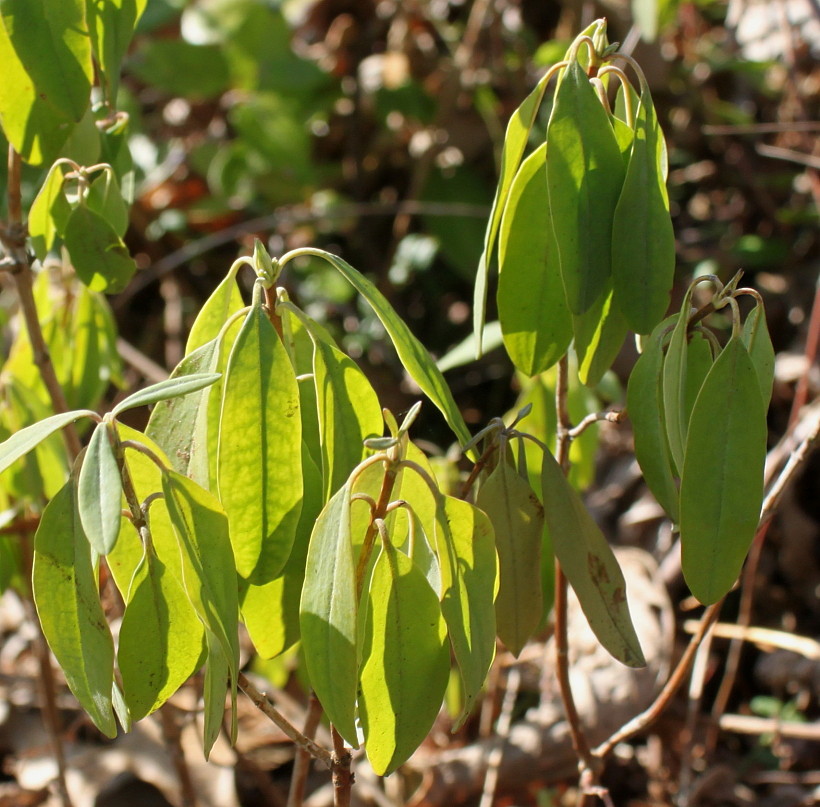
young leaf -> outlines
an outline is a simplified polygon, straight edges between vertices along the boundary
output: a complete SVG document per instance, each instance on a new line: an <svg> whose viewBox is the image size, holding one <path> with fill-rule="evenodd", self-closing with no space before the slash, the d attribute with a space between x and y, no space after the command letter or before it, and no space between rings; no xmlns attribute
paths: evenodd
<svg viewBox="0 0 820 807"><path fill-rule="evenodd" d="M2 443L0 443L0 474L20 458L25 455L53 433L84 416L97 417L95 412L88 410L75 410L69 412L56 414L18 431Z"/></svg>
<svg viewBox="0 0 820 807"><path fill-rule="evenodd" d="M244 304L236 282L237 265L234 265L229 273L219 284L202 307L193 324L188 338L185 351L187 355L207 343L215 339L230 316L242 309Z"/></svg>
<svg viewBox="0 0 820 807"><path fill-rule="evenodd" d="M476 346L476 355L481 357L483 350L483 333L485 321L488 277L496 239L513 181L523 157L536 116L542 102L550 76L546 74L513 114L508 122L501 157L501 172L486 231L483 252L481 256L477 273L474 294L474 335Z"/></svg>
<svg viewBox="0 0 820 807"><path fill-rule="evenodd" d="M80 519L91 546L100 555L106 555L113 549L120 530L121 512L122 482L119 469L109 433L109 424L104 421L97 424L84 455L78 481L78 503Z"/></svg>
<svg viewBox="0 0 820 807"><path fill-rule="evenodd" d="M75 501L75 482L73 477L49 503L44 510L35 538L32 584L34 598L43 631L72 691L100 731L110 737L116 736L117 730L111 702L113 679L114 644L101 605L88 541L83 533Z"/></svg>
<svg viewBox="0 0 820 807"><path fill-rule="evenodd" d="M475 504L487 514L493 526L499 565L499 590L495 602L496 623L498 636L516 657L541 622L543 613L540 554L544 521L544 509L529 485L505 458L500 458L495 468L481 486Z"/></svg>
<svg viewBox="0 0 820 807"><path fill-rule="evenodd" d="M638 333L648 333L663 317L669 304L669 294L673 281L675 261L675 243L665 182L665 146L648 87L642 85L641 98L636 117L633 144L625 179L615 210L612 228L612 266L616 303L632 329Z"/></svg>
<svg viewBox="0 0 820 807"><path fill-rule="evenodd" d="M299 389L287 352L262 306L258 304L249 311L231 351L224 381L219 428L218 466L218 486L220 498L228 515L237 571L244 578L255 577L254 582L266 582L280 573L290 553L300 512L303 492L301 461L301 423L299 415Z"/></svg>
<svg viewBox="0 0 820 807"><path fill-rule="evenodd" d="M624 577L609 545L576 491L571 487L551 453L546 451L543 458L542 473L542 485L545 516L555 552L593 631L601 643L614 658L631 667L640 667L646 664L629 614Z"/></svg>
<svg viewBox="0 0 820 807"><path fill-rule="evenodd" d="M629 377L627 389L627 409L633 428L636 457L643 472L646 483L675 524L679 519L679 498L667 441L661 390L664 336L675 319L670 317L655 328Z"/></svg>
<svg viewBox="0 0 820 807"><path fill-rule="evenodd" d="M63 235L73 266L82 282L92 290L113 294L123 290L136 270L136 265L129 253L127 248L109 223L100 215L81 203L73 210L66 223Z"/></svg>
<svg viewBox="0 0 820 807"><path fill-rule="evenodd" d="M408 759L429 732L440 709L449 676L449 651L446 641L446 628L437 596L422 573L408 556L385 543L374 567L367 596L361 677L360 713L368 758L377 775L387 775Z"/></svg>
<svg viewBox="0 0 820 807"><path fill-rule="evenodd" d="M355 718L358 678L357 645L357 601L355 567L350 531L351 491L347 482L328 502L317 519L310 540L305 571L305 580L300 603L300 625L306 666L310 682L329 719L349 745L358 747Z"/></svg>
<svg viewBox="0 0 820 807"><path fill-rule="evenodd" d="M741 338L733 337L718 357L704 382L694 408L689 426L681 485L681 530L682 564L684 576L694 595L704 604L714 603L730 590L739 573L758 524L763 491L763 470L766 453L766 413L760 394L759 378Z"/></svg>
<svg viewBox="0 0 820 807"><path fill-rule="evenodd" d="M67 168L65 164L55 164L50 169L31 207L28 219L28 228L32 248L38 259L42 261L54 244L56 237L62 233L72 210L63 190L64 175Z"/></svg>
<svg viewBox="0 0 820 807"><path fill-rule="evenodd" d="M346 262L338 257L320 250L310 250L311 254L324 258L336 268L366 300L384 326L405 369L425 394L442 413L461 444L468 442L471 437L447 384L430 355L384 297L372 283Z"/></svg>
<svg viewBox="0 0 820 807"><path fill-rule="evenodd" d="M0 16L16 53L38 93L63 114L78 122L88 108L93 71L90 45L85 23L85 0L61 0L55 3L48 0L4 0L0 6Z"/></svg>
<svg viewBox="0 0 820 807"><path fill-rule="evenodd" d="M196 392L209 386L220 378L220 373L205 372L175 376L138 391L128 396L117 404L112 410L112 416L116 416L127 410L152 404Z"/></svg>
<svg viewBox="0 0 820 807"><path fill-rule="evenodd" d="M133 720L138 720L160 707L196 670L202 655L204 633L202 625L191 607L186 592L161 561L153 553L153 548L147 548L143 562L134 578L119 632L118 663L122 678L124 696Z"/></svg>
<svg viewBox="0 0 820 807"><path fill-rule="evenodd" d="M500 229L498 307L505 347L516 367L529 376L546 370L565 353L572 339L572 321L566 303L557 255L557 247L552 229L543 217L549 205L547 187L547 146L544 144L524 161L512 184Z"/></svg>
<svg viewBox="0 0 820 807"><path fill-rule="evenodd" d="M775 355L766 321L765 310L762 303L757 303L748 316L744 324L742 337L758 376L764 407L767 411L771 399L774 375Z"/></svg>
<svg viewBox="0 0 820 807"><path fill-rule="evenodd" d="M483 686L495 653L495 639L496 631L494 603L498 564L492 525L485 513L469 503L449 496L440 498L435 527L436 551L440 568L441 585L440 589L441 609L446 622L450 639L463 684L463 710L457 721L458 726L468 716Z"/></svg>
<svg viewBox="0 0 820 807"><path fill-rule="evenodd" d="M569 308L576 316L585 313L603 293L611 274L612 217L623 184L624 170L619 147L607 114L579 62L574 59L567 68L558 87L548 130L549 157L548 184L551 220L558 249L561 274Z"/></svg>

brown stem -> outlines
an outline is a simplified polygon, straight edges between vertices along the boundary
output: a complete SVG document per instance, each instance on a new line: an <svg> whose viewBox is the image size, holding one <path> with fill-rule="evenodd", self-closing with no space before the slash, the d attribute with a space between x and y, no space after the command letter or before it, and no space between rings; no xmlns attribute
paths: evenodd
<svg viewBox="0 0 820 807"><path fill-rule="evenodd" d="M238 676L238 686L250 699L257 708L264 714L290 739L300 747L304 749L314 757L320 760L332 769L334 764L333 755L324 748L298 730L278 711L265 694L259 691L247 678L241 671Z"/></svg>
<svg viewBox="0 0 820 807"><path fill-rule="evenodd" d="M569 672L567 616L568 581L556 556L555 569L554 619L556 663L556 673L561 698L571 735L573 746L579 758L582 776L591 786L595 783L601 767L600 762L592 755L572 693ZM556 460L566 475L569 468L569 450L571 442L571 423L568 410L568 359L565 354L558 363L556 385L556 411L557 417L556 440Z"/></svg>
<svg viewBox="0 0 820 807"><path fill-rule="evenodd" d="M194 785L181 742L181 732L179 724L177 710L167 701L159 710L161 719L163 736L170 753L171 760L179 781L183 807L196 807L198 802Z"/></svg>
<svg viewBox="0 0 820 807"><path fill-rule="evenodd" d="M303 748L299 747L296 753L293 771L287 803L287 807L302 807L305 792L307 776L309 771L311 758L309 752ZM313 739L322 715L322 707L315 693L311 693L309 698L308 709L302 733L307 737Z"/></svg>
<svg viewBox="0 0 820 807"><path fill-rule="evenodd" d="M332 763L331 767L334 796L334 807L350 807L352 785L354 780L351 768L352 758L350 750L345 747L344 740L335 728L331 724L331 731L334 750L332 756Z"/></svg>

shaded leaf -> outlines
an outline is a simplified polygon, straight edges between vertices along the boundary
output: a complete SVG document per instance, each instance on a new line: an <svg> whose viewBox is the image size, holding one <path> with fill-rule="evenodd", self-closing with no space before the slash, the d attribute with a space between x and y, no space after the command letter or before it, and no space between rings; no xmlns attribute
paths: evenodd
<svg viewBox="0 0 820 807"><path fill-rule="evenodd" d="M103 421L97 424L84 455L78 481L78 504L80 518L86 535L93 549L100 555L107 555L113 548L119 535L121 516L122 482L107 422Z"/></svg>
<svg viewBox="0 0 820 807"><path fill-rule="evenodd" d="M767 411L771 400L774 375L775 355L768 329L763 305L759 302L747 316L743 329L743 340L758 376L764 407Z"/></svg>
<svg viewBox="0 0 820 807"><path fill-rule="evenodd" d="M196 392L209 386L220 378L220 374L204 372L177 376L169 378L138 391L128 396L117 404L111 412L112 416L116 416L124 411Z"/></svg>
<svg viewBox="0 0 820 807"><path fill-rule="evenodd" d="M43 260L54 245L56 237L62 234L71 211L71 207L63 190L63 181L67 166L63 164L55 164L50 169L30 209L28 220L28 229L33 251L39 260Z"/></svg>
<svg viewBox="0 0 820 807"><path fill-rule="evenodd" d="M33 449L50 435L68 424L86 416L93 416L97 414L89 410L76 410L68 412L56 414L18 431L6 440L0 444L0 474L18 459Z"/></svg>

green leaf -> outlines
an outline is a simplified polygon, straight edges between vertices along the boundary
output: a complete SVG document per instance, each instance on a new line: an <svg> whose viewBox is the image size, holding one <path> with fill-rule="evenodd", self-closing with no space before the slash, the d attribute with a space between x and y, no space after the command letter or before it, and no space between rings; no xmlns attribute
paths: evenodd
<svg viewBox="0 0 820 807"><path fill-rule="evenodd" d="M191 478L203 487L209 488L208 433L208 400L214 386L206 386L195 392L160 401L152 411L145 431L146 435L157 442L171 459L174 470ZM216 364L219 347L216 339L201 346L185 357L172 372L171 379L188 378L211 370Z"/></svg>
<svg viewBox="0 0 820 807"><path fill-rule="evenodd" d="M543 143L521 166L512 184L501 225L499 243L499 281L497 301L505 348L518 369L530 376L547 369L565 353L572 339L572 322L565 298L554 235L544 215L549 205L547 186L547 146Z"/></svg>
<svg viewBox="0 0 820 807"><path fill-rule="evenodd" d="M704 604L714 603L730 590L738 575L758 525L763 491L763 471L766 453L766 411L761 398L759 378L741 338L733 337L716 360L704 382L694 408L689 426L681 485L681 529L682 565L684 576L694 595Z"/></svg>
<svg viewBox="0 0 820 807"><path fill-rule="evenodd" d="M98 424L93 432L83 459L78 482L78 503L80 519L91 546L100 555L106 555L113 549L119 533L121 516L122 483L119 469L109 433L110 425L105 421Z"/></svg>
<svg viewBox="0 0 820 807"><path fill-rule="evenodd" d="M578 372L582 382L589 387L597 385L605 373L611 366L621 349L629 328L623 315L613 302L613 293L609 284L601 296L585 314L573 317L573 325L575 337L575 349L578 359Z"/></svg>
<svg viewBox="0 0 820 807"><path fill-rule="evenodd" d="M470 333L467 337L451 349L435 363L442 373L452 369L472 363L475 359L476 353L476 342L474 334ZM496 320L485 324L482 334L482 348L485 353L503 345L503 341L500 323Z"/></svg>
<svg viewBox="0 0 820 807"><path fill-rule="evenodd" d="M115 106L119 78L120 65L126 53L135 28L145 8L147 0L86 0L86 10L91 41L98 64L108 83L110 103Z"/></svg>
<svg viewBox="0 0 820 807"><path fill-rule="evenodd" d="M203 744L206 761L221 730L225 707L225 697L230 681L235 679L236 671L225 651L224 645L212 631L206 629L207 650L207 661L205 669L204 696L205 706L204 715ZM234 685L231 733L231 743L236 742L237 716L235 700L235 685Z"/></svg>
<svg viewBox="0 0 820 807"><path fill-rule="evenodd" d="M355 719L358 678L357 643L357 601L355 568L350 529L351 492L349 483L339 489L326 505L317 519L310 539L300 606L300 625L306 666L310 682L329 719L349 745L358 747Z"/></svg>
<svg viewBox="0 0 820 807"><path fill-rule="evenodd" d="M767 411L771 400L774 376L775 354L768 329L763 304L758 302L747 317L744 324L742 337L758 376L764 407Z"/></svg>
<svg viewBox="0 0 820 807"><path fill-rule="evenodd" d="M213 634L226 660L231 682L231 697L235 717L236 709L237 677L239 665L238 618L238 594L234 560L228 530L228 521L217 499L194 482L173 471L165 471L162 475L162 488L174 531L179 542L184 586L190 600L207 632Z"/></svg>
<svg viewBox="0 0 820 807"><path fill-rule="evenodd" d="M46 505L35 537L32 588L42 629L72 691L100 731L110 738L116 736L117 730L111 702L113 679L114 645L99 599L96 576L92 563L90 546L82 530L75 500L75 487L73 479Z"/></svg>
<svg viewBox="0 0 820 807"><path fill-rule="evenodd" d="M0 445L0 474L18 459L33 449L50 435L68 424L86 416L95 417L96 413L89 410L76 410L68 412L56 414L18 431Z"/></svg>
<svg viewBox="0 0 820 807"><path fill-rule="evenodd" d="M62 234L71 211L71 207L63 190L64 175L67 168L65 164L55 164L50 169L45 180L32 204L28 219L28 227L32 248L38 259L42 261L53 246L57 236Z"/></svg>
<svg viewBox="0 0 820 807"><path fill-rule="evenodd" d="M440 499L435 528L437 557L439 561L441 582L440 589L441 609L446 622L450 639L463 684L463 708L456 727L468 716L483 686L495 653L496 620L494 603L498 563L492 524L483 512L469 503L446 495Z"/></svg>
<svg viewBox="0 0 820 807"><path fill-rule="evenodd" d="M502 151L500 176L486 231L483 252L479 262L474 292L473 322L477 356L481 356L483 349L483 332L485 321L488 277L497 235L513 182L528 143L531 130L546 91L548 74L541 80L513 114L508 122Z"/></svg>
<svg viewBox="0 0 820 807"><path fill-rule="evenodd" d="M551 221L558 247L561 274L569 308L576 315L584 314L604 292L611 274L612 220L624 178L624 169L619 147L607 114L580 64L574 59L565 72L556 92L555 101L548 129L549 158L548 183Z"/></svg>
<svg viewBox="0 0 820 807"><path fill-rule="evenodd" d="M408 556L385 543L374 567L367 596L361 675L360 713L368 758L377 775L388 775L409 758L429 732L440 709L449 676L449 649L446 642L446 628L438 598L421 571Z"/></svg>
<svg viewBox="0 0 820 807"><path fill-rule="evenodd" d="M703 383L714 362L714 358L712 350L712 344L702 331L696 329L692 333L689 340L686 353L686 383L684 392L685 420L689 423L694 405Z"/></svg>
<svg viewBox="0 0 820 807"><path fill-rule="evenodd" d="M322 507L322 475L303 443L302 452L302 464L304 483L304 496L302 510L291 554L280 575L269 582L258 584L248 583L241 593L241 611L244 624L260 658L269 659L279 655L300 639L299 604L304 581L306 561L311 532Z"/></svg>
<svg viewBox="0 0 820 807"><path fill-rule="evenodd" d="M612 268L616 303L632 329L638 333L649 333L663 317L669 305L669 295L673 282L675 262L675 243L665 182L665 149L661 132L648 87L643 85L636 117L632 149L622 189L615 210L612 228Z"/></svg>
<svg viewBox="0 0 820 807"><path fill-rule="evenodd" d="M92 290L114 294L123 290L136 270L136 266L125 245L108 222L96 212L81 204L73 210L65 225L64 240L78 277Z"/></svg>
<svg viewBox="0 0 820 807"><path fill-rule="evenodd" d="M186 355L216 338L229 317L243 308L244 304L236 282L237 265L234 265L225 278L221 281L200 310L190 331L186 346Z"/></svg>
<svg viewBox="0 0 820 807"><path fill-rule="evenodd" d="M498 636L516 657L542 621L543 610L540 554L544 522L544 509L528 482L519 475L506 458L500 458L495 468L482 484L476 499L476 505L487 514L493 526L499 566L499 590L495 602L496 623Z"/></svg>
<svg viewBox="0 0 820 807"><path fill-rule="evenodd" d="M127 410L153 404L199 391L211 385L221 377L219 373L204 372L172 377L140 390L125 398L112 409L111 415L116 416Z"/></svg>
<svg viewBox="0 0 820 807"><path fill-rule="evenodd" d="M185 591L177 580L154 554L152 549L146 549L144 560L134 578L120 628L117 658L122 678L124 696L133 720L138 720L160 707L196 670L202 655L204 632L201 624L191 606Z"/></svg>
<svg viewBox="0 0 820 807"><path fill-rule="evenodd" d="M277 333L260 304L250 310L232 348L223 384L223 395L219 429L218 472L219 495L228 516L238 573L245 578L255 575L254 582L266 582L280 573L291 551L302 502L301 429L298 386L289 357Z"/></svg>
<svg viewBox="0 0 820 807"><path fill-rule="evenodd" d="M543 457L542 486L545 516L555 553L580 602L591 628L603 646L615 658L631 668L645 666L645 660L629 614L625 580L612 550L578 494L569 484L552 454L546 450Z"/></svg>
<svg viewBox="0 0 820 807"><path fill-rule="evenodd" d="M0 22L0 62L3 66L3 79L0 83L0 121L5 135L9 142L27 163L34 165L51 162L55 159L76 124L40 95L15 51L5 26Z"/></svg>
<svg viewBox="0 0 820 807"><path fill-rule="evenodd" d="M675 523L679 522L679 501L678 490L674 480L673 468L667 440L661 388L663 361L663 340L675 318L671 317L655 327L629 377L627 389L627 410L633 426L635 453L649 488Z"/></svg>
<svg viewBox="0 0 820 807"><path fill-rule="evenodd" d="M124 237L129 222L128 207L124 199L113 170L104 170L90 185L86 199L87 206L104 218L120 238Z"/></svg>
<svg viewBox="0 0 820 807"><path fill-rule="evenodd" d="M430 355L374 285L345 261L329 253L313 249L300 251L324 258L342 274L366 300L382 323L391 339L405 369L424 393L441 412L462 445L469 441L471 437L447 384Z"/></svg>
<svg viewBox="0 0 820 807"><path fill-rule="evenodd" d="M78 122L88 108L93 72L90 43L86 27L84 0L3 0L0 4L0 16L16 53L41 98L46 100L63 114Z"/></svg>

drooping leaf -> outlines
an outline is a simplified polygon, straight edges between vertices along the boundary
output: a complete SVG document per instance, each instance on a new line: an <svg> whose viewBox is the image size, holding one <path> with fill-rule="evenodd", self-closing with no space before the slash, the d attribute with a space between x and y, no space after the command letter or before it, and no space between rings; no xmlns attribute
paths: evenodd
<svg viewBox="0 0 820 807"><path fill-rule="evenodd" d="M218 285L204 304L196 318L189 334L186 346L186 355L216 338L225 324L231 316L242 309L244 304L236 282L236 274L239 267L235 265L228 274Z"/></svg>
<svg viewBox="0 0 820 807"><path fill-rule="evenodd" d="M230 681L235 679L235 671L232 679L232 662L226 655L224 645L212 631L206 629L207 657L203 695L205 703L203 735L203 748L206 760L222 728L227 689ZM232 716L231 741L235 742L237 723L234 693Z"/></svg>
<svg viewBox="0 0 820 807"><path fill-rule="evenodd" d="M78 482L78 508L84 531L93 549L100 555L107 555L113 548L119 533L121 516L122 480L109 433L110 425L104 421L96 425L84 456Z"/></svg>
<svg viewBox="0 0 820 807"><path fill-rule="evenodd" d="M191 607L185 590L151 549L146 549L144 561L134 578L120 628L117 658L122 678L124 696L132 719L138 720L160 707L196 670L202 655L204 636L202 625Z"/></svg>
<svg viewBox="0 0 820 807"><path fill-rule="evenodd" d="M594 302L589 310L582 315L573 317L573 325L575 337L574 345L578 360L578 372L583 384L590 386L595 386L611 366L621 349L628 330L628 326L622 312L614 305L612 288L608 285L600 298Z"/></svg>
<svg viewBox="0 0 820 807"><path fill-rule="evenodd" d="M50 169L43 184L33 202L28 216L28 227L32 248L38 259L42 261L54 244L56 237L62 233L72 209L63 191L63 181L67 167L63 164L55 164Z"/></svg>
<svg viewBox="0 0 820 807"><path fill-rule="evenodd" d="M516 110L511 117L507 126L501 158L500 176L486 231L483 252L479 262L474 293L473 322L477 356L481 356L483 351L483 331L485 322L487 289L490 266L492 262L496 239L513 181L523 157L536 116L545 94L548 81L546 75Z"/></svg>
<svg viewBox="0 0 820 807"><path fill-rule="evenodd" d="M775 355L766 321L765 312L762 303L758 303L747 316L743 329L743 340L758 376L761 395L766 411L771 400L774 375Z"/></svg>
<svg viewBox="0 0 820 807"><path fill-rule="evenodd" d="M633 426L635 453L648 486L675 524L679 519L679 498L667 439L662 396L663 340L675 319L671 317L655 327L630 375L627 390L627 411Z"/></svg>
<svg viewBox="0 0 820 807"><path fill-rule="evenodd" d="M238 621L238 592L234 561L228 530L228 521L220 504L214 496L191 480L169 469L162 474L162 489L173 528L179 542L184 588L206 631L214 635L225 658L230 678L234 720L236 716L237 677L239 664Z"/></svg>
<svg viewBox="0 0 820 807"><path fill-rule="evenodd" d="M113 294L123 290L136 270L136 265L127 248L110 224L100 215L86 206L81 204L73 210L66 223L63 235L66 247L78 276L92 291L99 291Z"/></svg>
<svg viewBox="0 0 820 807"><path fill-rule="evenodd" d="M591 628L601 643L614 658L631 667L641 667L646 663L629 614L626 596L625 580L612 550L578 494L569 484L554 457L547 450L544 454L542 470L542 487L545 516L555 553L580 602Z"/></svg>
<svg viewBox="0 0 820 807"><path fill-rule="evenodd" d="M496 624L494 603L498 563L492 525L485 513L469 503L446 495L440 501L436 522L436 549L440 567L441 585L440 590L441 608L463 684L463 709L457 721L458 726L468 716L482 688L495 653Z"/></svg>
<svg viewBox="0 0 820 807"><path fill-rule="evenodd" d="M2 443L0 443L0 474L18 459L32 450L51 434L82 417L95 417L96 413L89 410L76 410L68 412L56 414L18 431Z"/></svg>
<svg viewBox="0 0 820 807"><path fill-rule="evenodd" d="M624 178L624 168L619 148L608 116L578 60L572 60L556 91L555 102L548 129L549 158L548 183L551 221L558 247L560 268L569 308L576 315L584 314L604 292L611 275L612 220Z"/></svg>
<svg viewBox="0 0 820 807"><path fill-rule="evenodd" d="M345 484L328 502L317 519L310 541L305 570L305 580L300 603L300 626L306 666L310 682L329 719L349 745L358 747L355 720L355 710L358 682L356 577L350 530L351 492L349 484Z"/></svg>
<svg viewBox="0 0 820 807"><path fill-rule="evenodd" d="M198 391L159 401L152 411L145 433L160 445L169 457L175 470L191 478L203 487L209 487L209 471L207 430L208 396L213 387L205 386ZM219 347L216 338L198 348L185 357L172 372L171 378L176 379L210 372L216 364Z"/></svg>
<svg viewBox="0 0 820 807"><path fill-rule="evenodd" d="M85 22L85 0L62 0L58 3L47 0L3 0L0 10L3 25L18 57L40 96L63 114L78 122L82 118L89 104L93 70L91 58L91 48Z"/></svg>
<svg viewBox="0 0 820 807"><path fill-rule="evenodd" d="M384 326L404 367L415 382L444 416L448 424L462 444L470 441L470 434L447 384L430 355L385 298L371 282L346 262L334 255L320 250L310 250L311 253L323 258L336 268L367 301Z"/></svg>
<svg viewBox="0 0 820 807"><path fill-rule="evenodd" d="M90 546L83 532L75 500L76 488L73 478L49 503L44 511L35 537L32 588L42 629L72 691L102 733L113 738L117 732L111 701L113 680L114 645L99 599L96 577L92 563Z"/></svg>
<svg viewBox="0 0 820 807"><path fill-rule="evenodd" d="M566 304L554 235L545 214L549 204L547 188L547 146L544 144L523 162L512 184L501 225L499 241L499 266L498 307L505 347L517 368L530 376L547 369L565 353L572 338L572 320Z"/></svg>
<svg viewBox="0 0 820 807"><path fill-rule="evenodd" d="M86 7L89 31L93 48L97 61L108 84L110 103L115 105L119 80L120 65L126 53L135 28L146 6L147 0L86 0Z"/></svg>
<svg viewBox="0 0 820 807"><path fill-rule="evenodd" d="M540 554L544 520L544 509L528 482L523 479L505 458L500 458L495 468L482 484L475 504L487 514L493 526L499 566L499 590L495 602L496 623L498 636L516 657L541 622L543 613Z"/></svg>
<svg viewBox="0 0 820 807"><path fill-rule="evenodd" d="M112 416L116 416L127 410L153 404L199 391L211 385L220 378L220 373L205 372L175 376L151 385L128 396L117 404L112 410Z"/></svg>
<svg viewBox="0 0 820 807"><path fill-rule="evenodd" d="M115 175L111 169L102 172L91 184L86 198L86 202L91 210L95 211L109 223L117 235L121 238L125 235L129 223L128 207L124 199Z"/></svg>
<svg viewBox="0 0 820 807"><path fill-rule="evenodd" d="M758 524L763 491L763 470L766 452L766 413L760 394L759 378L741 338L733 337L716 360L704 382L694 408L689 426L681 485L681 530L682 564L684 576L694 595L705 604L714 603L729 591L737 578Z"/></svg>
<svg viewBox="0 0 820 807"><path fill-rule="evenodd" d="M218 472L219 495L228 516L238 573L257 582L266 582L280 573L290 553L301 508L303 489L301 465L301 423L299 415L299 389L289 357L277 333L260 304L249 311L232 348L225 375L219 427Z"/></svg>
<svg viewBox="0 0 820 807"><path fill-rule="evenodd" d="M0 20L0 62L3 66L3 79L0 83L0 120L5 136L26 163L37 165L54 161L75 125L69 116L62 113L47 99L41 97L14 49L6 28Z"/></svg>
<svg viewBox="0 0 820 807"><path fill-rule="evenodd" d="M446 641L446 628L438 597L419 568L405 554L385 543L374 567L367 596L361 675L360 715L368 758L377 775L387 775L408 759L429 732L441 706L449 675L449 651Z"/></svg>
<svg viewBox="0 0 820 807"><path fill-rule="evenodd" d="M686 354L686 383L684 392L685 420L689 422L694 405L703 383L714 361L711 343L702 331L696 330L691 334L688 344Z"/></svg>
<svg viewBox="0 0 820 807"><path fill-rule="evenodd" d="M648 333L663 317L669 304L669 295L673 281L675 261L675 243L665 182L665 147L648 86L641 87L641 97L637 112L631 153L622 190L615 209L612 232L612 266L615 294L615 303L625 316L630 328L639 333Z"/></svg>
<svg viewBox="0 0 820 807"><path fill-rule="evenodd" d="M306 561L311 532L322 507L322 476L303 443L302 454L302 469L304 481L304 496L302 509L291 554L281 573L269 582L259 584L247 583L241 593L241 612L244 623L258 655L265 659L273 658L290 648L300 637L299 614L299 603L305 576Z"/></svg>

